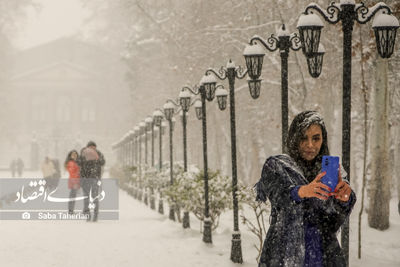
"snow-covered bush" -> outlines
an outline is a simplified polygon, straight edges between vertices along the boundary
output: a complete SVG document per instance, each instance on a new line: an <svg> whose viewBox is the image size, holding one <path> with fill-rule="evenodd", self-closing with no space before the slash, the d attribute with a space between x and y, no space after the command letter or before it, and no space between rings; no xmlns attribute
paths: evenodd
<svg viewBox="0 0 400 267"><path fill-rule="evenodd" d="M189 211L189 208L191 200L190 196L192 192L191 189L193 186L194 181L199 173L198 167L191 165L186 173L184 169L180 167L174 169L174 185L170 185L168 182L168 186L164 189L164 193L166 197L169 204L177 205L182 208L186 211Z"/></svg>
<svg viewBox="0 0 400 267"><path fill-rule="evenodd" d="M204 173L200 171L196 173L192 172L182 173L178 175L173 186L170 186L165 189L165 193L171 201L176 200L172 203L177 203L186 210L192 212L199 220L204 221L204 206L205 202L204 195ZM219 217L224 210L232 208L232 200L231 193L232 191L230 178L222 175L219 171L214 171L208 170L209 200L209 213L212 223L212 228L213 230L217 228L219 223Z"/></svg>

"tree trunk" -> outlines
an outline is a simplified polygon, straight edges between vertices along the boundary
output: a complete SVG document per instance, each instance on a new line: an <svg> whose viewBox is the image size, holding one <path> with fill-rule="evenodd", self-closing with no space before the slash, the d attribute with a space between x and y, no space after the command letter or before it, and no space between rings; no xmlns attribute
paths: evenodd
<svg viewBox="0 0 400 267"><path fill-rule="evenodd" d="M390 180L391 180L389 168L389 147L388 110L388 78L387 80L388 64L387 59L381 59L379 56L376 62L376 82L373 94L374 107L373 112L374 125L373 129L372 160L372 174L370 186L370 201L368 215L368 222L370 227L380 230L384 230L389 228L389 212L390 190Z"/></svg>

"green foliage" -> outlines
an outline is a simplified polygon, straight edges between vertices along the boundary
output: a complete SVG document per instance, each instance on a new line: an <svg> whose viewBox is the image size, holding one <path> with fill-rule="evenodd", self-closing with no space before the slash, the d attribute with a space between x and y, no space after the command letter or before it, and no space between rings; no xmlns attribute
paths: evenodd
<svg viewBox="0 0 400 267"><path fill-rule="evenodd" d="M167 201L172 204L176 204L188 211L192 212L199 220L204 221L204 207L205 203L204 194L204 173L202 172L195 173L189 172L184 173L182 172L176 176L174 185L167 187L164 192L167 197ZM208 170L209 200L209 211L213 230L218 227L220 214L227 209L232 208L232 197L231 178L224 176L218 171L214 171Z"/></svg>

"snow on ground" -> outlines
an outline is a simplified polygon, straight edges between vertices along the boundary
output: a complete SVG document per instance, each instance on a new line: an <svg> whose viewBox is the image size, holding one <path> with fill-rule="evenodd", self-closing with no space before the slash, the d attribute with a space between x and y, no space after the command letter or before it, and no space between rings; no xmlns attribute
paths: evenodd
<svg viewBox="0 0 400 267"><path fill-rule="evenodd" d="M235 264L230 261L230 255L232 220L232 210L222 215L219 228L213 234L213 244L209 245L202 242L202 235L200 231L200 223L191 214L191 229L185 229L177 222L173 222L168 219L168 208L165 204L165 215L161 215L144 204L136 200L121 190L119 198L120 218L116 221L100 221L96 223L80 221L0 221L0 266L15 267L80 266L113 267L133 266L137 267L158 266L172 266L176 267L191 266L211 266L226 267L239 266L248 267L257 265L255 259L257 252L253 246L256 241L255 237L241 224L244 264ZM363 257L360 261L357 257L357 227L358 205L353 212L351 223L351 266L378 266L383 267L400 266L400 217L397 212L397 203L394 199L391 203L391 226L389 230L382 232L367 228L366 216L363 217ZM27 173L26 177L39 177L38 173ZM8 173L0 173L0 177L7 177Z"/></svg>

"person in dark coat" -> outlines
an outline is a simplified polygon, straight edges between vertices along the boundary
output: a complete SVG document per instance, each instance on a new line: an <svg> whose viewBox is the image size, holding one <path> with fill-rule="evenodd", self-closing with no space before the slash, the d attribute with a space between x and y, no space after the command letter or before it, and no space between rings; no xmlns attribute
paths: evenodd
<svg viewBox="0 0 400 267"><path fill-rule="evenodd" d="M14 159L13 159L10 164L10 168L13 179L15 176L15 175L17 167L17 161Z"/></svg>
<svg viewBox="0 0 400 267"><path fill-rule="evenodd" d="M89 197L90 191L92 194L92 198L94 198L94 203L93 221L97 221L99 208L99 202L97 197L99 192L102 172L102 168L105 164L105 160L103 154L98 150L96 145L94 141L89 141L86 147L82 149L78 164L80 165L81 184L84 194L87 198L84 199L84 208L83 212L88 215L88 221L90 221L91 217L89 205Z"/></svg>
<svg viewBox="0 0 400 267"><path fill-rule="evenodd" d="M290 127L287 140L288 155L284 154L269 157L264 164L260 180L256 185L257 195L257 200L266 202L267 198L271 203L270 225L264 242L260 259L259 267L280 266L347 266L343 253L336 236L339 229L348 217L356 201L356 197L346 179L347 174L342 167L339 171L338 183L332 192L328 192L329 187L319 181L326 174L321 172L322 155L329 155L326 127L321 116L316 111L305 111L295 117Z"/></svg>

